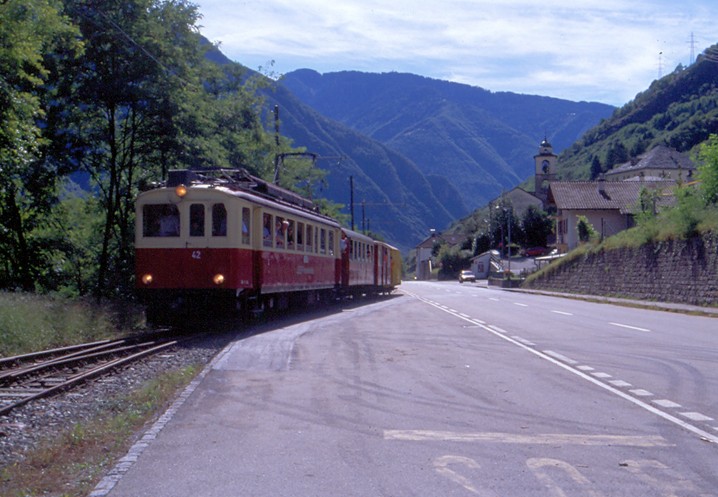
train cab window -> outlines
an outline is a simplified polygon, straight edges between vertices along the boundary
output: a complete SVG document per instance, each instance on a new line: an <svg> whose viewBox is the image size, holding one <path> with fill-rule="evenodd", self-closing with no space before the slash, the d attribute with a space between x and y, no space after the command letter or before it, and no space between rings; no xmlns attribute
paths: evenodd
<svg viewBox="0 0 718 497"><path fill-rule="evenodd" d="M190 233L189 233L191 237L200 237L204 236L205 230L205 206L202 204L191 204L190 207Z"/></svg>
<svg viewBox="0 0 718 497"><path fill-rule="evenodd" d="M326 229L322 228L321 230L320 228L320 253L322 254L326 254Z"/></svg>
<svg viewBox="0 0 718 497"><path fill-rule="evenodd" d="M250 209L245 207L246 208L242 208L242 228L241 243L245 245L249 245L250 243L251 222Z"/></svg>
<svg viewBox="0 0 718 497"><path fill-rule="evenodd" d="M180 230L180 217L179 212L176 206L172 204L148 204L143 206L143 236L148 237L175 237L179 236Z"/></svg>
<svg viewBox="0 0 718 497"><path fill-rule="evenodd" d="M295 250L295 222L292 220L287 220L287 248L291 250Z"/></svg>
<svg viewBox="0 0 718 497"><path fill-rule="evenodd" d="M298 222L297 225L296 235L297 237L296 241L297 245L297 249L301 251L304 250L304 231L305 227L304 223Z"/></svg>
<svg viewBox="0 0 718 497"><path fill-rule="evenodd" d="M285 237L286 239L286 221L284 218L277 216L275 226L275 232L276 248L285 248L286 244Z"/></svg>
<svg viewBox="0 0 718 497"><path fill-rule="evenodd" d="M264 212L263 217L263 245L266 247L271 247L273 243L272 228L272 215Z"/></svg>
<svg viewBox="0 0 718 497"><path fill-rule="evenodd" d="M224 204L219 203L212 206L212 236L216 236L218 237L227 235L227 212Z"/></svg>
<svg viewBox="0 0 718 497"><path fill-rule="evenodd" d="M306 251L309 252L313 252L313 228L311 225L307 225L306 247Z"/></svg>

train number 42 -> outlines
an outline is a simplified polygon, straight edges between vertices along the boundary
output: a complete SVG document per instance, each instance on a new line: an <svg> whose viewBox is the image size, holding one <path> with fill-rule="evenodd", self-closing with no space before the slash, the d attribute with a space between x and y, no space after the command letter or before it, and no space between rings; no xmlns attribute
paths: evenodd
<svg viewBox="0 0 718 497"><path fill-rule="evenodd" d="M191 255L192 259L196 260L200 260L202 257L202 252L199 250L194 250Z"/></svg>

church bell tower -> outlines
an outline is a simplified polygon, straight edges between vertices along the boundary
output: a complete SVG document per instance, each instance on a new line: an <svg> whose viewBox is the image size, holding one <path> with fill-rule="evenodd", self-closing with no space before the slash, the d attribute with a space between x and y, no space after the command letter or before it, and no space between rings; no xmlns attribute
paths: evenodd
<svg viewBox="0 0 718 497"><path fill-rule="evenodd" d="M548 184L555 179L556 173L556 164L558 156L553 153L553 147L545 137L539 146L538 154L534 156L535 164L535 195L541 199L545 205L548 193Z"/></svg>

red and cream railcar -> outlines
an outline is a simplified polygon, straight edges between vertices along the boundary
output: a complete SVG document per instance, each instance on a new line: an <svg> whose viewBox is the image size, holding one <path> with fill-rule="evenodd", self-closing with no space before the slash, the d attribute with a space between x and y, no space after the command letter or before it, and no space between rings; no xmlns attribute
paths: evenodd
<svg viewBox="0 0 718 497"><path fill-rule="evenodd" d="M342 293L350 295L354 294L373 293L375 281L375 241L366 235L347 229L341 229L341 263L340 280Z"/></svg>
<svg viewBox="0 0 718 497"><path fill-rule="evenodd" d="M141 193L136 202L136 277L138 289L148 307L148 316L155 321L191 312L195 305L246 310L262 309L267 306L286 306L292 300L314 301L331 296L339 284L341 230L336 221L313 210L310 202L244 172L224 171L217 177L208 178L191 171L172 171L166 186Z"/></svg>

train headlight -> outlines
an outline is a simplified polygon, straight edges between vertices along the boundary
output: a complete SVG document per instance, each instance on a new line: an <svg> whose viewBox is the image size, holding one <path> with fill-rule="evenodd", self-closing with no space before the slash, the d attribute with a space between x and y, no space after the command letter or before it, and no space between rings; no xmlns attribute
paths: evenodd
<svg viewBox="0 0 718 497"><path fill-rule="evenodd" d="M225 276L223 274L219 273L215 275L214 274L213 281L215 285L221 285L223 284L225 280Z"/></svg>
<svg viewBox="0 0 718 497"><path fill-rule="evenodd" d="M176 195L180 198L183 198L187 193L187 188L185 185L181 184L176 187L175 190Z"/></svg>
<svg viewBox="0 0 718 497"><path fill-rule="evenodd" d="M149 285L153 282L153 278L152 274L147 273L147 274L142 275L141 280L144 285Z"/></svg>

